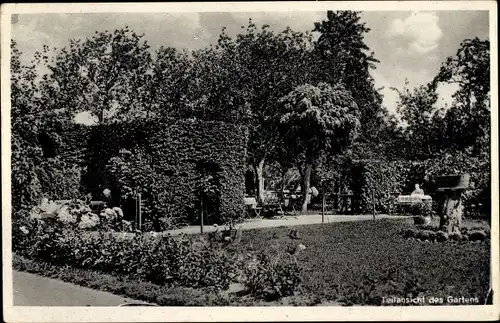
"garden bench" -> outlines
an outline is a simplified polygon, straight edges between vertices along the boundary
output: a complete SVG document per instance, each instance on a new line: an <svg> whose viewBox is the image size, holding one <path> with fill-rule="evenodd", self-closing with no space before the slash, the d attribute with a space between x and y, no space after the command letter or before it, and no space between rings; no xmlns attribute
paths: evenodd
<svg viewBox="0 0 500 323"><path fill-rule="evenodd" d="M255 197L246 197L244 198L244 202L246 209L246 211L254 214L255 216L255 218L259 219L263 217L261 215L263 207L259 206L258 204Z"/></svg>

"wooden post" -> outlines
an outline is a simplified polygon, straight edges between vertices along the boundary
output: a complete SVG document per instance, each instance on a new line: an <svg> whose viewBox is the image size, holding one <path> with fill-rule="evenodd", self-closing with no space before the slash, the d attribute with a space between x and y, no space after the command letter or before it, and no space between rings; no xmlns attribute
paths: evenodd
<svg viewBox="0 0 500 323"><path fill-rule="evenodd" d="M376 215L375 204L374 191L372 188L372 198L373 214L373 218L374 220Z"/></svg>
<svg viewBox="0 0 500 323"><path fill-rule="evenodd" d="M204 219L203 216L203 197L201 200L201 212L200 219L201 217L200 230L201 234L203 234Z"/></svg>
<svg viewBox="0 0 500 323"><path fill-rule="evenodd" d="M134 202L135 208L135 226L136 230L139 230L139 220L138 203L138 193L136 189Z"/></svg>
<svg viewBox="0 0 500 323"><path fill-rule="evenodd" d="M138 210L138 216L139 230L142 230L142 214L141 205L142 207L141 193L139 193L137 194Z"/></svg>
<svg viewBox="0 0 500 323"><path fill-rule="evenodd" d="M323 193L322 208L322 223L324 223L325 207L325 193Z"/></svg>

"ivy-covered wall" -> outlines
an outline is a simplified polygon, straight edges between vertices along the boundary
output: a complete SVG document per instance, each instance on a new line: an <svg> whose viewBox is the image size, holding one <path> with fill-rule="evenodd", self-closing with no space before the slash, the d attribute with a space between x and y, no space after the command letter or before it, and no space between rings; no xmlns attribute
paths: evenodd
<svg viewBox="0 0 500 323"><path fill-rule="evenodd" d="M361 204L362 212L368 213L372 212L372 188L375 196L375 205L377 212L388 212L396 209L396 195L391 193L411 194L415 184L419 184L426 194L430 194L435 201L439 200L434 181L435 176L467 173L471 175L469 188L463 195L463 199L466 206L466 216L481 212L482 216L490 217L491 191L491 167L489 161L484 158L476 158L459 153L451 155L444 155L439 158L419 161L407 161L403 160L395 161L373 161L367 160L351 162L348 172L352 177L351 184L353 192L361 195ZM435 211L439 211L439 205L435 204Z"/></svg>
<svg viewBox="0 0 500 323"><path fill-rule="evenodd" d="M237 219L242 216L245 178L244 177L246 153L246 133L244 127L218 122L186 120L162 119L148 122L142 121L85 127L76 126L58 133L55 148L57 157L81 168L81 194L91 193L94 199L102 199L103 188L111 188L113 202L133 210L131 199L136 190L142 193L144 220L158 229L182 223L198 223L202 204L205 211L205 223L225 222L229 219Z"/></svg>

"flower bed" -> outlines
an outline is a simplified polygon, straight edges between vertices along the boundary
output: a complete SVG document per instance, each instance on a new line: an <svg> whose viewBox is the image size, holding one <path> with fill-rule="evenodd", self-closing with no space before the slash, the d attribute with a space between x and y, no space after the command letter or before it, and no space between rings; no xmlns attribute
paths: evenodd
<svg viewBox="0 0 500 323"><path fill-rule="evenodd" d="M167 234L147 234L139 232L132 234L123 229L120 209L106 209L99 216L92 214L84 203L72 203L62 206L46 201L33 209L30 217L16 217L22 220L13 222L13 249L19 256L57 266L68 266L149 282L160 285L199 288L211 288L215 291L227 290L232 282L245 283L250 294L262 297L271 295L275 299L293 295L301 280L297 278L298 270L293 271L287 270L291 258L282 263L278 262L264 262L262 257L251 254L244 257L235 253L231 253L229 246L241 237L241 231L228 239L193 239L183 235L173 237ZM262 281L259 276L264 271L281 272L282 287L275 287L276 277L275 273ZM254 264L255 270L250 269Z"/></svg>

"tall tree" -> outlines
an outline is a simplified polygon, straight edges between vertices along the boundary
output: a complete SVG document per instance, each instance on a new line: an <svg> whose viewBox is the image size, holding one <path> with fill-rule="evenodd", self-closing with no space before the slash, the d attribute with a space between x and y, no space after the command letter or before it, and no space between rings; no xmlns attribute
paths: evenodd
<svg viewBox="0 0 500 323"><path fill-rule="evenodd" d="M470 146L476 153L489 147L488 139L490 130L490 41L476 38L463 40L455 56L448 57L442 65L438 74L430 85L436 87L441 82L457 84L458 89L453 96L454 101L446 116L447 128L447 138L454 149L465 149Z"/></svg>
<svg viewBox="0 0 500 323"><path fill-rule="evenodd" d="M437 129L433 126L441 119L437 118L439 111L436 105L438 98L436 91L431 87L427 86L423 86L413 89L408 89L408 82L406 82L403 90L394 89L398 94L397 112L401 114L401 119L405 125L403 132L404 137L407 144L404 148L404 157L408 160L433 158L438 151L437 142L441 136L441 129Z"/></svg>
<svg viewBox="0 0 500 323"><path fill-rule="evenodd" d="M310 77L312 38L310 34L295 32L289 28L279 33L274 33L266 24L260 29L250 20L244 31L232 39L223 29L216 46L195 52L193 67L195 84L192 91L198 99L195 115L205 119L213 119L245 125L248 130L248 160L255 172L258 199L262 203L264 196L264 167L277 145L276 131L278 123L275 118L278 100Z"/></svg>
<svg viewBox="0 0 500 323"><path fill-rule="evenodd" d="M150 94L144 90L148 85L147 76L151 69L151 57L148 43L142 40L144 35L139 35L125 27L111 32L98 32L92 37L84 40L76 39L70 40L69 46L60 50L48 67L51 72L49 79L50 84L57 94L54 104L59 108L64 108L72 114L87 111L101 123L109 122L109 120L127 118L131 113L135 117L139 113L143 113L146 107L143 103L144 99Z"/></svg>
<svg viewBox="0 0 500 323"><path fill-rule="evenodd" d="M145 103L149 105L147 112L151 115L167 115L181 118L186 116L186 109L187 103L192 99L189 95L191 80L193 79L192 70L192 61L187 51L179 51L174 48L162 46L156 53L156 57L153 63L152 75L147 78L148 84L145 90L149 95Z"/></svg>
<svg viewBox="0 0 500 323"><path fill-rule="evenodd" d="M315 44L315 51L320 59L316 69L317 80L332 84L343 83L351 93L361 112L360 120L363 125L362 131L358 139L368 144L361 147L365 148L374 147L374 143L378 143L380 137L379 132L384 123L384 108L382 104L383 97L375 86L374 80L370 73L379 62L364 41L365 36L370 30L361 20L361 13L354 11L328 11L326 20L314 23L314 32L319 32L319 37Z"/></svg>
<svg viewBox="0 0 500 323"><path fill-rule="evenodd" d="M31 207L33 202L39 197L40 192L40 184L36 175L35 167L40 161L42 155L42 151L38 144L38 131L40 126L42 110L39 100L40 96L37 79L38 75L36 67L37 63L41 61L41 53L36 53L34 58L30 65L23 64L21 58L22 54L17 47L17 43L12 40L11 45L10 75L11 85L11 166L12 188L12 205L15 212Z"/></svg>
<svg viewBox="0 0 500 323"><path fill-rule="evenodd" d="M294 154L294 162L302 175L302 192L303 198L302 211L307 211L308 197L310 185L311 172L315 164L327 150L332 155L341 153L345 147L352 143L358 134L360 126L358 106L350 94L343 86L338 84L333 87L325 83L320 83L317 87L307 84L299 86L280 100L282 114L280 120L280 129L285 147Z"/></svg>

